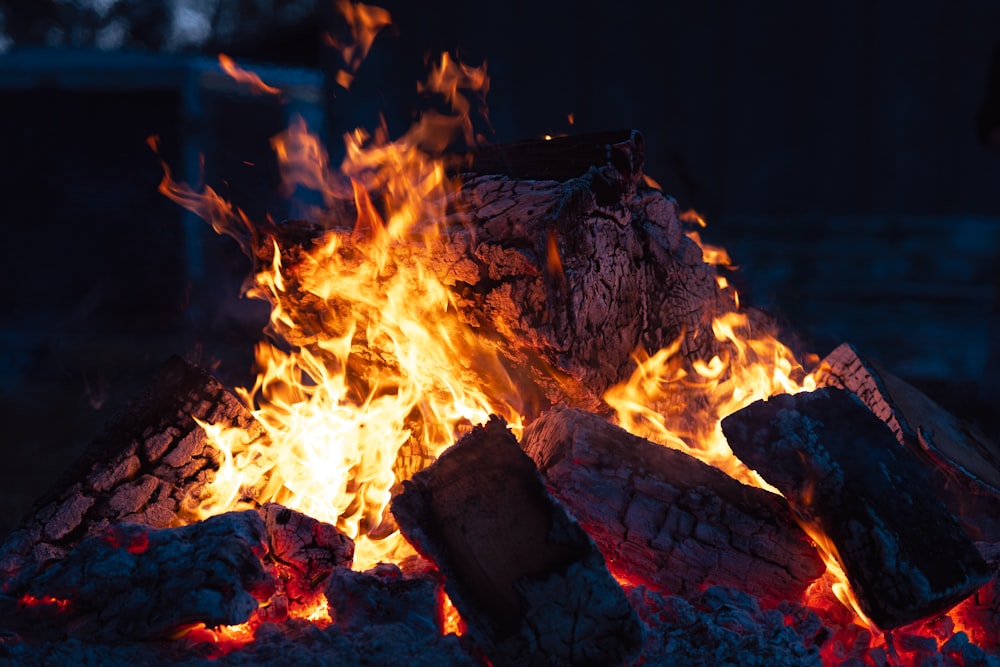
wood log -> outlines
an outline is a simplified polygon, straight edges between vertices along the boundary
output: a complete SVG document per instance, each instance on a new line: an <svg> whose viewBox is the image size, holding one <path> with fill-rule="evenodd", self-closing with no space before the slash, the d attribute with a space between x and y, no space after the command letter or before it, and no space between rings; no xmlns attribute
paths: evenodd
<svg viewBox="0 0 1000 667"><path fill-rule="evenodd" d="M12 616L5 623L30 634L47 633L104 642L166 638L199 623L211 626L245 623L274 592L275 582L266 571L261 560L266 550L264 521L254 510L219 515L184 527L157 530L138 524L116 524L80 542L71 552L30 581Z"/></svg>
<svg viewBox="0 0 1000 667"><path fill-rule="evenodd" d="M430 221L440 225L441 235L428 245L401 241L392 246L396 264L422 262L452 292L461 318L491 341L518 380L530 412L563 401L593 410L606 409L600 400L605 390L628 377L634 367L633 354L640 346L652 352L683 338L681 353L688 360L709 359L720 349L710 327L713 317L737 308L731 294L718 290L715 267L705 263L699 246L686 235L674 200L642 183L642 137L635 131L588 138L532 142L482 152L473 167L495 173L466 174L461 190L450 203L446 219ZM336 294L319 296L307 286L332 260L349 265L366 261L361 237L351 229L357 213L348 202L319 222L290 221L256 230L244 243L258 270L272 267L278 246L283 281L292 307L298 314L294 327L275 321L276 333L294 344L310 347L320 338L341 338L345 333L345 314L360 315ZM339 242L335 258L322 258L314 251L335 237ZM527 180L522 177L545 175L549 180ZM366 343L358 338L356 349L366 349Z"/></svg>
<svg viewBox="0 0 1000 667"><path fill-rule="evenodd" d="M117 548L103 534L87 540L44 576L60 587L31 588L33 592L56 591L70 596L64 599L25 597L12 603L0 597L0 663L23 667L61 665L175 665L179 667L318 665L357 667L376 665L483 665L482 661L468 654L454 634L444 635L439 622L440 577L435 570L411 568L405 574L395 565L382 564L364 574L336 566L323 586L336 622L324 625L297 618L274 619L261 625L251 616L252 635L229 641L226 634L200 629L163 639L192 620L209 625L238 622L246 608L255 607L259 599L244 599L259 575L267 573L268 556L261 561L264 523L252 511L218 516L183 528L153 531L141 526L113 527ZM98 575L86 578L83 591L66 587L83 568ZM284 527L296 523L293 515Z"/></svg>
<svg viewBox="0 0 1000 667"><path fill-rule="evenodd" d="M80 541L118 522L133 522L156 528L184 525L196 518L194 510L204 489L218 469L220 457L193 418L242 428L250 441L265 437L261 426L234 395L204 371L175 356L162 367L145 392L134 400L90 445L59 481L44 495L0 547L0 592L17 595L22 586L47 564L65 557Z"/></svg>
<svg viewBox="0 0 1000 667"><path fill-rule="evenodd" d="M813 545L792 518L783 497L743 485L722 472L686 454L636 437L595 415L576 409L554 408L526 427L521 445L542 472L548 488L596 542L616 576L679 596L691 596L714 584L742 589L771 605L783 600L800 600L807 586L826 570Z"/></svg>
<svg viewBox="0 0 1000 667"><path fill-rule="evenodd" d="M722 429L735 454L784 494L800 521L815 528L830 540L863 612L881 629L892 629L945 611L986 583L991 572L958 521L933 494L928 493L925 470L899 445L890 429L848 391L825 387L814 392L776 396L754 403L722 420Z"/></svg>
<svg viewBox="0 0 1000 667"><path fill-rule="evenodd" d="M263 621L280 621L291 615L302 615L314 610L324 603L324 588L335 568L349 568L353 564L354 542L331 524L325 523L276 503L266 503L258 510L265 522L268 546L265 567L276 583L276 590L258 616Z"/></svg>
<svg viewBox="0 0 1000 667"><path fill-rule="evenodd" d="M928 468L935 493L943 500L975 540L1000 544L1000 447L974 426L957 418L914 387L861 354L853 345L844 342L824 358L814 372L818 386L842 387L856 394L874 414L887 423L900 443Z"/></svg>
<svg viewBox="0 0 1000 667"><path fill-rule="evenodd" d="M641 627L621 588L608 572L603 557L586 534L546 492L538 471L499 418L494 417L484 426L476 427L428 468L412 477L392 502L392 512L404 536L443 573L446 591L467 625L467 635L495 665L615 665L634 655L642 642Z"/></svg>

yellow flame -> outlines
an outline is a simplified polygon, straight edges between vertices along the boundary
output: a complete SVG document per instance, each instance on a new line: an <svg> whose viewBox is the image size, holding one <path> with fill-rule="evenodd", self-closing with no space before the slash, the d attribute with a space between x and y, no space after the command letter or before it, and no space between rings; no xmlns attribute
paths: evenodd
<svg viewBox="0 0 1000 667"><path fill-rule="evenodd" d="M825 581L819 580L813 583L806 592L805 599L808 601L818 588L826 584L840 603L855 614L857 623L872 631L873 635L879 635L881 631L862 610L857 598L850 586L849 581L841 564L841 560L836 546L822 530L819 526L812 522L797 517L797 522L814 543L826 566Z"/></svg>
<svg viewBox="0 0 1000 667"><path fill-rule="evenodd" d="M300 186L321 192L326 205L352 206L358 212L352 229L326 230L288 266L276 241L270 243L271 260L262 263L247 294L271 302L271 330L293 344L259 343L256 354L259 374L253 387L239 392L269 437L252 443L242 430L198 422L220 453L221 467L196 509L202 516L273 500L336 526L356 541L355 567L362 569L407 555L406 545L386 522L385 511L398 480L433 459L467 429L499 413L518 433L521 425L516 389L490 344L460 320L454 296L419 260L440 236L436 224L445 219L445 203L459 185L446 177L442 161L430 158L422 147L466 135L468 106L458 87L486 85L485 72L444 59L425 86L452 101L453 116L439 115L392 143L357 132L346 135L347 156L339 171L331 170L323 146L299 117L273 141L287 193ZM244 218L207 187L201 194L172 182L167 174L164 188L179 202L225 228Z"/></svg>
<svg viewBox="0 0 1000 667"><path fill-rule="evenodd" d="M734 311L715 318L711 327L716 340L722 343L720 354L708 360L699 360L689 363L680 355L681 339L651 355L640 351L636 356L637 368L628 380L608 390L603 399L616 411L618 423L629 432L688 453L726 472L740 481L772 490L758 475L744 466L731 451L721 429L721 419L756 401L780 393L794 393L815 388L815 380L806 375L790 350L773 336L753 333L746 313Z"/></svg>
<svg viewBox="0 0 1000 667"><path fill-rule="evenodd" d="M754 332L747 314L739 311L737 294L732 291L733 310L713 319L712 331L721 348L720 354L708 360L686 361L680 354L683 338L651 355L641 352L636 355L637 367L628 380L610 389L603 398L615 411L620 425L631 433L685 452L726 472L742 482L778 493L754 471L746 467L732 452L721 429L721 419L758 400L782 393L795 393L817 388L814 377L806 373L789 348L767 332ZM815 524L801 521L800 525L816 545L827 566L827 580L832 591L843 604L854 612L862 625L874 627L861 610L841 566L835 546ZM702 247L704 261L715 266L731 264L727 253L702 244L697 232L691 231L688 236ZM705 226L704 219L692 210L681 215L687 223ZM723 276L716 276L721 290L730 289Z"/></svg>

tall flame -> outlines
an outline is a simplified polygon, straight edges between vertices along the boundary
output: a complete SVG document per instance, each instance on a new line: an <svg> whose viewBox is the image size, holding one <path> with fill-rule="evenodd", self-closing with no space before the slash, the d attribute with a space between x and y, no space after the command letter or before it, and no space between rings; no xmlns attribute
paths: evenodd
<svg viewBox="0 0 1000 667"><path fill-rule="evenodd" d="M249 442L245 431L206 423L200 424L221 454L222 464L199 509L206 516L251 503L275 501L336 525L356 541L355 563L361 568L405 555L405 544L387 521L384 513L398 479L430 461L467 429L499 413L517 431L521 424L515 388L491 346L459 319L453 294L419 261L420 254L440 236L436 223L445 219L444 205L458 185L447 177L442 161L430 158L420 146L465 133L468 107L458 87L487 85L486 73L445 58L425 86L452 102L453 115L438 115L394 142L356 132L346 136L347 156L339 170L332 170L322 144L300 117L272 140L287 193L300 186L322 193L325 206L355 209L354 230L327 231L290 266L274 241L269 260L258 269L247 294L271 302L271 330L287 338L284 343L260 343L256 353L259 374L253 387L239 392L269 436L267 443ZM237 235L246 217L207 187L200 193L171 181L168 171L161 189L175 201L207 217L216 228ZM292 344L303 331L308 342Z"/></svg>

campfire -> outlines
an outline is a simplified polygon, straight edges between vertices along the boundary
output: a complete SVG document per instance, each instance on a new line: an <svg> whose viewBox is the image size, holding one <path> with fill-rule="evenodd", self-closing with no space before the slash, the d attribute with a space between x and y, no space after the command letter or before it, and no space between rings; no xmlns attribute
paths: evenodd
<svg viewBox="0 0 1000 667"><path fill-rule="evenodd" d="M739 302L726 252L701 242L699 215L683 210L643 172L643 136L635 130L484 145L469 119L489 90L487 72L444 55L420 87L435 103L404 136L391 140L384 129L346 135L346 159L335 169L319 139L300 118L272 140L288 197L307 189L319 204L294 221L253 220L210 188L198 190L174 180L166 163L160 191L238 243L253 265L245 294L271 304L270 321L255 354L259 373L253 387L231 388L181 358L172 358L0 546L0 655L16 664L134 664L148 664L789 665L1000 665L1000 592L994 575L1000 551L1000 470L996 447L847 342L820 358L795 358L767 314ZM351 37L330 37L345 57L338 82L347 88L376 31L390 22L383 10L344 2ZM224 71L262 95L282 93L224 57Z"/></svg>

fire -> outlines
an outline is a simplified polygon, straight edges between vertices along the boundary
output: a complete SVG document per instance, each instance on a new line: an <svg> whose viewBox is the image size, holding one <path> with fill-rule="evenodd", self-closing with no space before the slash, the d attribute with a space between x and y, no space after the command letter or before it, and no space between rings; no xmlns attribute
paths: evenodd
<svg viewBox="0 0 1000 667"><path fill-rule="evenodd" d="M450 105L451 113L428 112L400 139L390 142L383 127L371 136L360 130L344 136L348 155L338 169L331 166L323 145L299 116L272 141L287 196L301 187L322 194L323 210L354 211L353 228L328 230L298 257L283 256L278 241L253 246L270 250L270 260L259 264L247 294L271 303L270 342L261 342L255 351L259 373L253 386L238 392L268 434L267 442L250 442L245 431L198 422L220 454L220 469L197 510L203 516L273 501L333 524L356 541L355 569L363 570L383 561L398 561L412 553L385 513L395 486L416 469L404 453L427 464L467 429L498 413L520 436L521 420L516 387L490 346L460 319L454 296L419 259L443 234L437 225L446 218L445 204L459 189L437 155L456 142L475 144L466 90L485 95L489 82L484 68L471 68L444 55L420 90L440 96ZM691 454L746 483L774 490L733 455L720 428L721 419L763 397L815 389L815 384L789 348L771 335L756 331L724 275L717 275L718 288L731 297L732 309L715 318L711 329L721 351L711 359L689 362L680 356L681 339L652 354L637 350L635 373L603 396L622 426L632 433ZM260 234L243 213L206 186L199 191L173 181L165 164L161 192L243 243L258 243ZM327 38L342 53L345 65L337 80L347 88L379 30L391 23L387 11L342 0L337 3L351 28L351 39ZM829 540L814 526L803 526L825 556L831 577L825 582L867 627L872 625L857 607ZM705 244L693 228L687 236L702 248L704 262L717 267L733 267L727 251ZM547 268L554 277L564 273L556 236L547 238ZM460 619L448 600L441 602L446 632L461 632ZM225 628L223 638L236 641L253 635L251 627ZM225 57L220 55L220 64L241 81L254 82ZM329 609L320 606L306 615L317 622L329 622ZM706 222L690 210L681 219L701 228ZM305 213L315 219L325 211L314 209Z"/></svg>
<svg viewBox="0 0 1000 667"><path fill-rule="evenodd" d="M690 454L747 484L775 490L736 458L729 447L721 428L721 419L756 401L778 393L794 393L815 388L815 381L807 375L788 347L773 337L765 334L753 335L748 315L734 310L715 318L711 327L716 340L724 344L721 353L707 361L697 360L688 365L680 355L681 339L651 355L639 350L635 357L638 366L628 380L608 390L603 399L615 410L618 423L631 433Z"/></svg>
<svg viewBox="0 0 1000 667"><path fill-rule="evenodd" d="M257 95L263 94L276 95L281 95L281 89L265 84L257 74L243 69L236 65L232 58L224 54L219 54L218 59L219 63L223 70L233 79L248 86L252 94Z"/></svg>
<svg viewBox="0 0 1000 667"><path fill-rule="evenodd" d="M269 436L268 444L250 443L242 430L200 423L220 454L220 468L198 511L203 517L250 504L274 501L335 525L356 541L355 566L360 569L406 556L408 547L384 516L395 484L415 470L400 454L404 450L426 465L467 429L498 413L515 429L520 428L517 392L490 345L460 320L453 295L418 259L439 236L437 222L445 219L445 202L459 185L446 176L443 162L427 153L444 147L452 138L471 139L464 87L487 88L486 72L444 57L423 87L452 102L452 115L435 113L394 143L359 131L346 136L347 156L339 170L331 170L325 150L300 117L273 141L288 194L300 186L322 193L326 207L357 211L352 230L329 230L289 266L276 241L270 244L272 258L259 267L247 294L271 302L271 333L278 343L260 342L256 355L260 371L254 386L239 392ZM247 235L247 217L207 187L201 193L173 182L167 171L161 190L175 201L205 216L218 230L239 238Z"/></svg>
<svg viewBox="0 0 1000 667"><path fill-rule="evenodd" d="M346 21L350 35L338 36L329 33L325 35L326 44L340 51L345 67L338 71L336 78L338 83L345 88L349 88L360 64L365 59L378 32L385 27L391 25L391 18L389 12L382 8L363 4L349 0L335 0L335 8Z"/></svg>

